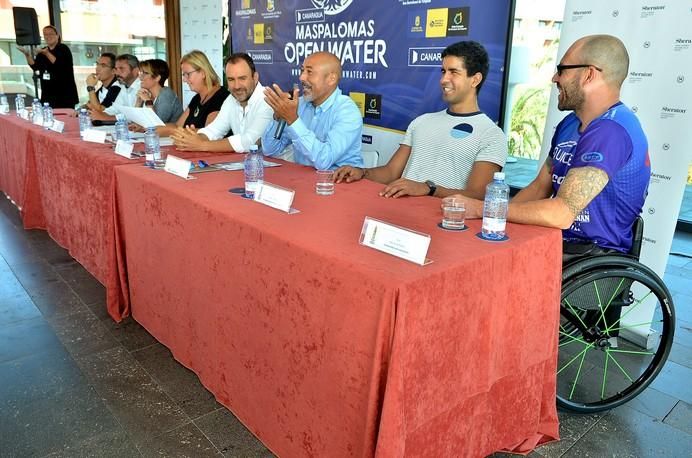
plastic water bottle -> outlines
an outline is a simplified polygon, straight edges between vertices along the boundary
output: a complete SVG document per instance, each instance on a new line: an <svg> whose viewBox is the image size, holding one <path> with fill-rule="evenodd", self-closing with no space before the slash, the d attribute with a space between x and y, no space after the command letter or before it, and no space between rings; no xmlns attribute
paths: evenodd
<svg viewBox="0 0 692 458"><path fill-rule="evenodd" d="M43 127L47 130L49 130L53 125L54 121L54 117L52 108L50 106L47 102L43 104Z"/></svg>
<svg viewBox="0 0 692 458"><path fill-rule="evenodd" d="M32 104L32 123L38 125L43 126L43 113L42 106L40 102L37 98L34 98Z"/></svg>
<svg viewBox="0 0 692 458"><path fill-rule="evenodd" d="M263 160L263 156L258 146L256 145L252 145L249 152L246 155L244 162L245 192L246 197L250 198L254 198L255 194L263 183L264 171Z"/></svg>
<svg viewBox="0 0 692 458"><path fill-rule="evenodd" d="M119 113L116 115L115 130L114 136L116 142L120 140L128 142L130 139L127 121L124 114Z"/></svg>
<svg viewBox="0 0 692 458"><path fill-rule="evenodd" d="M8 114L10 110L9 105L8 99L5 93L0 93L0 114Z"/></svg>
<svg viewBox="0 0 692 458"><path fill-rule="evenodd" d="M85 108L81 108L79 112L79 121L80 135L83 139L84 135L84 132L92 127L91 120L90 116L88 112Z"/></svg>
<svg viewBox="0 0 692 458"><path fill-rule="evenodd" d="M22 94L17 94L15 98L16 116L21 117L22 112L25 108L25 104L24 95Z"/></svg>
<svg viewBox="0 0 692 458"><path fill-rule="evenodd" d="M160 147L159 137L154 127L147 127L145 134L145 165L154 168L156 164L156 162L161 160Z"/></svg>
<svg viewBox="0 0 692 458"><path fill-rule="evenodd" d="M494 240L499 240L505 238L506 221L509 198L509 186L504 182L505 176L503 172L495 172L492 182L487 185L484 203L483 212L482 229L481 233L483 238Z"/></svg>

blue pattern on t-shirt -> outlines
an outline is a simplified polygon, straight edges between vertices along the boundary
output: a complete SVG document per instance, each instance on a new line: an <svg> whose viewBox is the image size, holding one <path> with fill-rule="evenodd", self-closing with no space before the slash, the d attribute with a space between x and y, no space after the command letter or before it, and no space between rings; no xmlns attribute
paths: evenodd
<svg viewBox="0 0 692 458"><path fill-rule="evenodd" d="M625 252L629 251L632 241L631 230L633 222L641 212L647 192L650 175L650 165L647 139L637 118L631 110L619 102L597 119L593 120L583 132L579 133L580 119L572 112L557 127L552 143L550 156L553 160L552 179L553 193L556 195L569 169L588 166L599 168L607 173L609 181L607 185L577 217L571 227L562 233L565 240L592 241L605 248L610 248Z"/></svg>

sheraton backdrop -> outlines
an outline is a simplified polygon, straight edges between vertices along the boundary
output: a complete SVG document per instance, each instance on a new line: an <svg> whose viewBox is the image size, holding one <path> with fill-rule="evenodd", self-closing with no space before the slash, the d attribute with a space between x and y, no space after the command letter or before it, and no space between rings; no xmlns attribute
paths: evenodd
<svg viewBox="0 0 692 458"><path fill-rule="evenodd" d="M508 31L513 0L230 0L229 11L231 15L233 52L246 51L254 58L263 84L278 83L284 90L299 80L300 66L307 55L318 50L328 50L340 57L343 65L342 90L354 99L361 109L365 124L377 127L404 131L412 119L425 112L438 111L445 107L440 96L439 82L441 61L440 54L444 47L457 41L470 39L482 42L491 56L491 72L480 94L481 109L497 122L500 116ZM368 135L364 135L364 142L369 143Z"/></svg>

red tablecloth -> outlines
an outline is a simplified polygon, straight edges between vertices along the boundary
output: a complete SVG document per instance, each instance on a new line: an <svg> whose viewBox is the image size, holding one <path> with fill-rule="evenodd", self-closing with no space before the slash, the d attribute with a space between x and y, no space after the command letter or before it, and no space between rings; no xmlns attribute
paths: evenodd
<svg viewBox="0 0 692 458"><path fill-rule="evenodd" d="M459 233L436 228L440 217L439 198L384 199L377 196L380 185L366 181L337 187L331 198L314 195L314 170L290 164L266 170L264 180L297 190L294 205L301 213L289 215L229 193L228 188L242 186L242 172L205 173L190 181L138 167L116 168L119 234L127 241L126 254L133 316L173 352L178 360L198 374L203 384L276 454L285 456L483 456L503 448L527 452L539 442L558 438L555 392L561 251L560 231L509 224L509 242L493 243L478 240L479 221L470 221L471 230ZM357 244L365 215L433 235L429 251L433 264L421 267Z"/></svg>
<svg viewBox="0 0 692 458"><path fill-rule="evenodd" d="M0 116L0 159L2 166L0 174L0 187L19 205L25 229L44 229L100 282L106 287L108 312L117 322L129 314L129 301L124 264L118 266L118 243L125 243L115 232L114 217L115 212L114 169L118 166L142 167L143 159L132 161L115 154L111 145L84 142L80 139L77 119L66 115L67 110L56 110L56 118L66 123L62 134L46 130L14 116ZM192 153L174 152L184 158L208 157L211 153Z"/></svg>

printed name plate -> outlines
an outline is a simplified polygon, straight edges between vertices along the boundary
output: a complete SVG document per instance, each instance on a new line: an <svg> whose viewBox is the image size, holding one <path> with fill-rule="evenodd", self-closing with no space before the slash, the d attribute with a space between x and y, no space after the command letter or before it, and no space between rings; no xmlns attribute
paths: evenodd
<svg viewBox="0 0 692 458"><path fill-rule="evenodd" d="M410 230L369 217L365 217L361 233L359 242L363 245L412 262L421 265L426 265L432 262L426 256L431 239L430 235Z"/></svg>
<svg viewBox="0 0 692 458"><path fill-rule="evenodd" d="M123 140L117 140L115 147L115 153L126 158L131 159L134 146L132 143L127 142Z"/></svg>
<svg viewBox="0 0 692 458"><path fill-rule="evenodd" d="M254 196L254 200L261 203L285 212L291 213L291 207L294 197L296 191L289 189L266 182L265 182L259 186Z"/></svg>
<svg viewBox="0 0 692 458"><path fill-rule="evenodd" d="M83 140L90 142L101 143L101 144L105 143L107 132L105 131L93 129L88 129L83 132Z"/></svg>
<svg viewBox="0 0 692 458"><path fill-rule="evenodd" d="M63 133L64 129L64 122L56 119L53 123L54 124L50 127L50 131L51 130L58 133Z"/></svg>
<svg viewBox="0 0 692 458"><path fill-rule="evenodd" d="M182 159L178 157L172 155L168 155L165 163L164 170L175 175L188 180L188 176L190 169L191 165L191 161Z"/></svg>

